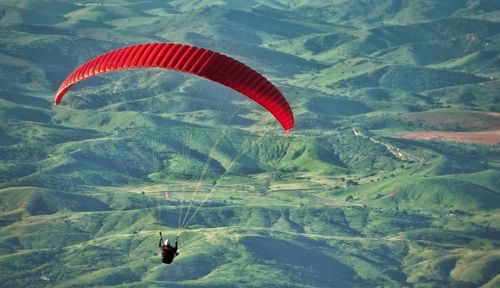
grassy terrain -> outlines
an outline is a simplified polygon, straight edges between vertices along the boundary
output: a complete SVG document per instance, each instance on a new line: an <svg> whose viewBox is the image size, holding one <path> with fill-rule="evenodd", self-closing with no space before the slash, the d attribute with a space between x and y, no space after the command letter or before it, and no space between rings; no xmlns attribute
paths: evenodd
<svg viewBox="0 0 500 288"><path fill-rule="evenodd" d="M498 116L500 7L496 1L285 1L126 1L6 1L0 3L0 194L0 287L431 287L495 287L499 286L500 160L498 145L401 138L406 131L477 132L499 130ZM272 116L234 91L197 77L155 68L113 73L76 84L59 107L51 104L53 95L62 79L84 61L106 51L129 44L173 41L196 45L226 53L263 73L281 89L293 108L297 124L291 134L284 134ZM158 230L171 238L181 230L180 255L171 266L159 265Z"/></svg>

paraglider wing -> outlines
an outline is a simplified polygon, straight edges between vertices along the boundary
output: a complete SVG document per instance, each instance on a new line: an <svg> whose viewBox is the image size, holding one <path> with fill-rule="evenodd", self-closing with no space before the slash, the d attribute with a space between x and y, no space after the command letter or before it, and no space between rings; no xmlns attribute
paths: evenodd
<svg viewBox="0 0 500 288"><path fill-rule="evenodd" d="M62 82L55 96L55 105L59 104L65 94L72 86L78 82L97 75L124 69L155 67L175 70L200 76L231 88L252 99L271 113L281 124L287 133L294 125L294 119L292 111L287 101L280 91L268 80L259 73L242 63L232 58L211 50L187 45L171 43L149 43L130 46L111 51L96 57L78 67Z"/></svg>

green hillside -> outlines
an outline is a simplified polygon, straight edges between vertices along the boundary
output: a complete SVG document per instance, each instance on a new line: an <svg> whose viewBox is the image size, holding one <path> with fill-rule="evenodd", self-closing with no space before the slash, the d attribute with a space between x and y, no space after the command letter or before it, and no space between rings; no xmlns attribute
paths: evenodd
<svg viewBox="0 0 500 288"><path fill-rule="evenodd" d="M332 1L285 0L219 1L157 1L153 0L71 1L5 1L0 2L0 249L0 287L494 287L500 286L500 230L499 67L500 5L494 0L466 1L402 0ZM58 107L52 104L55 91L68 74L87 60L118 47L147 42L178 42L217 50L261 72L283 92L295 115L295 128L286 134L270 113L237 92L197 76L159 69L137 69L100 75L74 85ZM158 231L171 239L180 231L180 254L171 265L161 265L158 244Z"/></svg>

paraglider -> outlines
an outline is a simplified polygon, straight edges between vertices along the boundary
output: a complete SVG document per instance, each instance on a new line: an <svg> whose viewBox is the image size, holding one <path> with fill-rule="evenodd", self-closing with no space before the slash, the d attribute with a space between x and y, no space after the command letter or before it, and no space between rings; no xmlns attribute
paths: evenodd
<svg viewBox="0 0 500 288"><path fill-rule="evenodd" d="M81 81L105 73L135 68L160 68L179 71L199 76L223 85L236 91L253 100L273 115L287 133L294 127L294 116L289 104L281 92L267 79L262 75L246 65L230 57L208 49L188 45L172 43L147 43L145 44L133 45L110 51L85 62L68 75L66 79L60 84L55 96L54 102L57 106L71 87ZM164 241L160 231L160 238L159 247L162 251L162 263L171 264L173 260L178 254L178 233L173 247L168 240ZM201 202L191 217L187 218L191 205L187 209L186 216L180 226L181 232L205 202L209 194L218 183L214 180L214 185ZM238 154L229 166L228 171L234 163L250 146ZM169 198L168 191L161 193L165 200ZM259 139L263 139L262 135Z"/></svg>
<svg viewBox="0 0 500 288"><path fill-rule="evenodd" d="M147 43L125 47L105 53L90 60L80 66L67 76L58 89L54 101L56 105L60 103L66 92L76 83L100 74L131 68L161 68L175 70L200 76L231 88L252 99L271 113L281 124L286 133L294 127L294 119L292 111L287 101L280 91L268 80L259 73L242 63L232 58L211 50L188 45L172 43Z"/></svg>
<svg viewBox="0 0 500 288"><path fill-rule="evenodd" d="M169 264L171 264L174 258L179 255L178 250L178 242L179 234L177 234L174 246L171 246L169 241L168 239L164 240L163 239L161 231L160 233L160 237L158 246L162 249L162 263Z"/></svg>

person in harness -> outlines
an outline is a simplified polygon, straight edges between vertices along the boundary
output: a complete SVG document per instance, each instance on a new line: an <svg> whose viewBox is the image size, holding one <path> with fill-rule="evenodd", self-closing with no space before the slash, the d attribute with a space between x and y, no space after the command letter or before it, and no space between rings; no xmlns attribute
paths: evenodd
<svg viewBox="0 0 500 288"><path fill-rule="evenodd" d="M176 237L175 246L171 246L168 239L164 240L163 239L161 231L160 233L159 248L163 249L162 250L162 262L166 264L171 264L175 256L179 255L178 251L177 253L178 248L178 244L179 232Z"/></svg>

